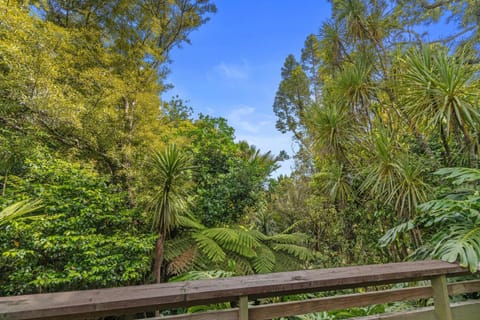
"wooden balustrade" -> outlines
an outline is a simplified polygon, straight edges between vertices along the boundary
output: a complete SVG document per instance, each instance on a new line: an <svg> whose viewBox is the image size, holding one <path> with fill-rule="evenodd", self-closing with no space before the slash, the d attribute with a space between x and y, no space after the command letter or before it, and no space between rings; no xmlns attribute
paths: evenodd
<svg viewBox="0 0 480 320"><path fill-rule="evenodd" d="M451 307L448 296L480 291L480 280L447 284L446 277L460 276L470 274L467 269L441 261L425 261L385 264L298 271L215 279L92 290L4 297L0 297L0 319L16 320L27 319L97 319L102 316L130 314L141 312L219 303L233 301L239 307L230 309L165 317L160 319L175 319L208 320L217 319L228 320L267 319L315 312L399 301L429 298L434 297L434 307L400 314L383 315L367 319L395 319L470 320L479 319L480 303L472 302ZM409 282L419 280L431 280L431 286L410 287L401 289L393 289L288 302L250 306L249 301L269 297L279 297L292 294L317 292Z"/></svg>

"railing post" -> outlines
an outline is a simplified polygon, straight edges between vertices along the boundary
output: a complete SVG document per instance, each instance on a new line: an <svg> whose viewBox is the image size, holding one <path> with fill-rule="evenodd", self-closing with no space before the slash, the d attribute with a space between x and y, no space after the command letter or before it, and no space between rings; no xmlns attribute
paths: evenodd
<svg viewBox="0 0 480 320"><path fill-rule="evenodd" d="M239 320L248 320L248 296L241 296L239 299Z"/></svg>
<svg viewBox="0 0 480 320"><path fill-rule="evenodd" d="M453 318L450 306L448 292L446 276L442 275L432 279L431 283L433 291L434 307L434 312L437 320L453 320Z"/></svg>

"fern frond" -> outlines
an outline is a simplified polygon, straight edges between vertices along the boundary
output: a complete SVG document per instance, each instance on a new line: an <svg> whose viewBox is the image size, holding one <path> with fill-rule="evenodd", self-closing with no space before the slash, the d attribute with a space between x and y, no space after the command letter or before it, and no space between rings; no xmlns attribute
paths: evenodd
<svg viewBox="0 0 480 320"><path fill-rule="evenodd" d="M177 238L170 239L166 241L165 242L165 248L164 259L168 262L172 261L175 258L179 256L186 251L191 248L194 243L193 239L190 237L175 237Z"/></svg>
<svg viewBox="0 0 480 320"><path fill-rule="evenodd" d="M233 273L231 272L226 271L222 270L212 270L200 271L196 270L194 271L190 271L186 273L176 277L172 277L169 282L179 282L196 280L200 280L215 279L229 277L233 276Z"/></svg>
<svg viewBox="0 0 480 320"><path fill-rule="evenodd" d="M207 229L202 232L205 236L210 237L216 241L222 247L230 251L238 254L245 257L251 258L256 256L256 251L255 253L254 248L260 245L256 238L247 231L239 229L221 228L214 228L210 229Z"/></svg>
<svg viewBox="0 0 480 320"><path fill-rule="evenodd" d="M302 233L296 232L298 233L292 233L288 234L282 233L274 235L267 237L267 239L278 243L291 244L297 244L306 242L308 239L308 235Z"/></svg>
<svg viewBox="0 0 480 320"><path fill-rule="evenodd" d="M252 236L258 241L263 241L267 239L267 236L258 230L254 229L250 230L248 230L248 233Z"/></svg>
<svg viewBox="0 0 480 320"><path fill-rule="evenodd" d="M234 268L237 274L254 274L254 271L249 260L246 258L236 255L231 256L231 258L235 263L235 264Z"/></svg>
<svg viewBox="0 0 480 320"><path fill-rule="evenodd" d="M310 249L298 245L290 244L276 244L273 246L273 250L278 251L283 251L303 261L308 261L313 259L314 255Z"/></svg>
<svg viewBox="0 0 480 320"><path fill-rule="evenodd" d="M281 272L294 270L303 269L304 265L300 260L284 251L274 251L275 256L276 258L276 262L274 268L271 272Z"/></svg>
<svg viewBox="0 0 480 320"><path fill-rule="evenodd" d="M188 270L190 266L191 266L197 255L197 249L195 248L190 248L178 256L173 259L168 265L167 272L170 275L177 275L182 273Z"/></svg>
<svg viewBox="0 0 480 320"><path fill-rule="evenodd" d="M220 262L225 259L226 255L222 248L213 240L209 237L201 233L196 233L191 236L194 238L197 245L208 258L213 262Z"/></svg>
<svg viewBox="0 0 480 320"><path fill-rule="evenodd" d="M256 257L253 258L252 264L254 269L256 273L267 273L272 272L276 262L276 258L274 253L266 246L263 245L257 248L257 253Z"/></svg>
<svg viewBox="0 0 480 320"><path fill-rule="evenodd" d="M205 226L204 226L193 218L185 215L179 215L177 218L177 223L179 227L194 229L201 230L205 229Z"/></svg>

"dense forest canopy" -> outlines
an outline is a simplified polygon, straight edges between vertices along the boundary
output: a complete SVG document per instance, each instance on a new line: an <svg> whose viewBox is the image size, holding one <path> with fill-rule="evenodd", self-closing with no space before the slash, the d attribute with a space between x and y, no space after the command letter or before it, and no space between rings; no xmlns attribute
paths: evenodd
<svg viewBox="0 0 480 320"><path fill-rule="evenodd" d="M318 33L307 36L299 58L292 55L286 57L273 107L280 132L292 132L300 150L296 153L297 169L285 183L289 194L301 190L311 197L295 198L295 208L303 208L285 213L296 221L315 212L311 196L323 201L323 211L331 208L342 221L337 223L343 234L322 235L322 243L340 244L343 260L351 263L369 262L373 259L398 261L406 258L436 256L452 261L458 260L474 269L478 262L479 252L478 212L469 205L475 206L473 195L457 195L449 181L432 173L436 172L457 179L455 185L476 181L475 172L441 168L457 167L478 168L479 140L479 107L478 48L479 26L478 3L474 1L332 1L333 12L330 19L322 23ZM439 34L434 28L445 27L447 22L450 34ZM458 227L454 234L446 231L450 222ZM376 243L383 234L380 249ZM327 216L320 213L320 222Z"/></svg>
<svg viewBox="0 0 480 320"><path fill-rule="evenodd" d="M278 131L292 133L298 148L295 171L289 176L270 177L285 155L275 155L235 138L234 130L225 119L195 113L179 96L164 102L160 97L168 88L169 54L173 48L189 41L189 35L211 19L217 8L209 0L0 1L0 293L4 295L59 291L299 269L400 261L404 259L438 257L475 268L480 258L479 145L480 141L478 13L477 1L394 1L362 0L332 1L332 16L320 25L319 32L307 36L299 57L287 55L273 105ZM433 40L428 27L438 22L454 24L453 33Z"/></svg>

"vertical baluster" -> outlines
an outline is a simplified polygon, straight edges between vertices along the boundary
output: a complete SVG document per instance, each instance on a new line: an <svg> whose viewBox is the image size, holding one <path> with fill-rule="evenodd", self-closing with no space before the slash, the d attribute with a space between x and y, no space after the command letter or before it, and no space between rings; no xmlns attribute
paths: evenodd
<svg viewBox="0 0 480 320"><path fill-rule="evenodd" d="M239 320L248 320L248 297L246 296L241 296L239 299Z"/></svg>
<svg viewBox="0 0 480 320"><path fill-rule="evenodd" d="M434 307L434 311L435 315L438 320L453 320L452 314L449 301L447 283L446 276L442 275L431 280L432 290L433 288Z"/></svg>

